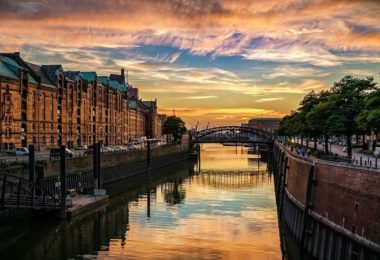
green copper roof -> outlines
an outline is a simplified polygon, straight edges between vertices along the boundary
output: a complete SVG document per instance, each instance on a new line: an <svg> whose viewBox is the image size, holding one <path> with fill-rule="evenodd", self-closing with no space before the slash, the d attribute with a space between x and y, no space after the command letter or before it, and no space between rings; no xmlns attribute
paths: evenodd
<svg viewBox="0 0 380 260"><path fill-rule="evenodd" d="M10 58L4 56L0 56L0 61L1 61L3 65L2 72L7 73L6 75L14 78L19 79L19 70L23 69L17 63L17 62Z"/></svg>
<svg viewBox="0 0 380 260"><path fill-rule="evenodd" d="M118 81L114 80L110 80L109 83L111 88L117 89L118 90L122 92L128 91L127 90L127 89L124 84L120 84Z"/></svg>
<svg viewBox="0 0 380 260"><path fill-rule="evenodd" d="M0 74L4 76L9 77L16 79L19 79L19 70L23 69L16 61L8 57L2 56L0 54ZM36 80L29 74L28 77L28 81L33 83L38 84Z"/></svg>
<svg viewBox="0 0 380 260"><path fill-rule="evenodd" d="M106 85L107 84L109 79L108 76L98 76L97 79L101 84Z"/></svg>
<svg viewBox="0 0 380 260"><path fill-rule="evenodd" d="M29 73L28 76L28 81L33 83L38 84L37 80L35 80Z"/></svg>
<svg viewBox="0 0 380 260"><path fill-rule="evenodd" d="M1 59L0 62L0 75L7 77L9 77L15 79L19 79L18 75L14 73L11 69L6 66L6 62L5 64Z"/></svg>
<svg viewBox="0 0 380 260"><path fill-rule="evenodd" d="M94 79L98 77L97 76L96 72L81 72L80 74L82 78L86 80L90 83L94 82L96 80Z"/></svg>
<svg viewBox="0 0 380 260"><path fill-rule="evenodd" d="M129 104L129 108L136 109L137 107L137 101L133 100L134 101L130 101Z"/></svg>

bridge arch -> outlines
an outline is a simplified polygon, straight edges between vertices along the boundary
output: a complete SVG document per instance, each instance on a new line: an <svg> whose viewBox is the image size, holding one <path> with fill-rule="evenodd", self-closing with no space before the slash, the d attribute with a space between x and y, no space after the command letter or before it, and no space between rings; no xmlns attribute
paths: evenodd
<svg viewBox="0 0 380 260"><path fill-rule="evenodd" d="M263 143L270 144L274 142L275 137L272 133L260 129L240 126L222 126L220 127L215 127L206 129L199 131L194 131L190 132L190 142L195 143Z"/></svg>

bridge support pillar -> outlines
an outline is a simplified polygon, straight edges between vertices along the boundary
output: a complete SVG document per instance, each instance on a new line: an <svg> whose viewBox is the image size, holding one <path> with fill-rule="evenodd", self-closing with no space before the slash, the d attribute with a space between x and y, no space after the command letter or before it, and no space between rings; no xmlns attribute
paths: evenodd
<svg viewBox="0 0 380 260"><path fill-rule="evenodd" d="M197 145L197 151L198 161L197 159L198 163L198 172L200 172L201 168L201 150L199 142Z"/></svg>
<svg viewBox="0 0 380 260"><path fill-rule="evenodd" d="M62 145L60 149L60 194L60 217L63 218L67 218L66 195L67 197L66 178L66 149L65 145Z"/></svg>

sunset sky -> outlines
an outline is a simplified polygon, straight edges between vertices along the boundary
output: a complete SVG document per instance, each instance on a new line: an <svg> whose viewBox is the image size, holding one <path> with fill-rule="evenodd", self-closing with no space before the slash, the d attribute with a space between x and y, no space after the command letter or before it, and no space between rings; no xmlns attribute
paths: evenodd
<svg viewBox="0 0 380 260"><path fill-rule="evenodd" d="M97 71L99 76L117 72L123 67L129 71L129 82L140 89L140 96L144 99L157 99L161 113L173 114L172 109L191 126L198 121L203 125L239 124L253 117L280 117L295 109L302 98L308 91L328 88L346 74L362 77L373 75L378 82L380 69L380 0L218 0L83 0L18 0L0 0L0 52L12 52L19 51L24 59L39 64L62 64L65 70Z"/></svg>

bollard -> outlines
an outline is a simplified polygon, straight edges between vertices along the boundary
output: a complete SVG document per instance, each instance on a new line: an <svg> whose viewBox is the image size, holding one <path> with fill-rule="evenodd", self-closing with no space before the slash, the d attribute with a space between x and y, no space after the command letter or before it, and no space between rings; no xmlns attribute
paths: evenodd
<svg viewBox="0 0 380 260"><path fill-rule="evenodd" d="M34 145L29 145L28 149L29 149L29 181L33 183L35 182L35 152Z"/></svg>
<svg viewBox="0 0 380 260"><path fill-rule="evenodd" d="M149 139L147 142L147 163L146 161L147 165L147 175L149 179L151 172L151 142Z"/></svg>
<svg viewBox="0 0 380 260"><path fill-rule="evenodd" d="M362 157L360 157L360 166L362 166Z"/></svg>
<svg viewBox="0 0 380 260"><path fill-rule="evenodd" d="M375 159L375 168L377 168L377 156Z"/></svg>
<svg viewBox="0 0 380 260"><path fill-rule="evenodd" d="M60 149L60 189L61 193L60 195L61 199L60 216L61 218L65 218L67 217L66 200L66 164L65 166L66 160L66 149L65 145L62 145Z"/></svg>
<svg viewBox="0 0 380 260"><path fill-rule="evenodd" d="M100 184L100 144L98 143L94 143L93 146L93 189L99 189L101 185Z"/></svg>
<svg viewBox="0 0 380 260"><path fill-rule="evenodd" d="M369 161L369 166L372 167L372 161Z"/></svg>
<svg viewBox="0 0 380 260"><path fill-rule="evenodd" d="M33 206L35 192L35 188L33 184L35 183L35 151L33 143L32 145L29 145L29 162L28 166L29 170L29 177L31 197L31 206Z"/></svg>
<svg viewBox="0 0 380 260"><path fill-rule="evenodd" d="M100 143L98 143L97 152L98 156L96 157L98 158L97 163L97 167L98 173L97 171L98 183L98 189L102 188L101 187L101 160Z"/></svg>

